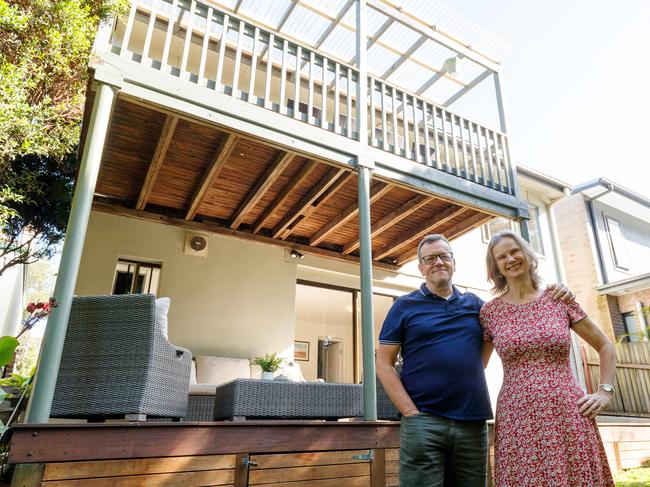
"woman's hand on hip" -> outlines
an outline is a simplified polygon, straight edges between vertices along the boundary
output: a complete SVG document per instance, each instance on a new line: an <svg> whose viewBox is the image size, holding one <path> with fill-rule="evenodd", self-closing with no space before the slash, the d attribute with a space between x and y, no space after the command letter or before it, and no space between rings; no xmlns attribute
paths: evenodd
<svg viewBox="0 0 650 487"><path fill-rule="evenodd" d="M579 399L577 403L580 414L590 419L594 419L600 412L608 406L612 399L612 395L606 392L600 390L595 393L586 395Z"/></svg>

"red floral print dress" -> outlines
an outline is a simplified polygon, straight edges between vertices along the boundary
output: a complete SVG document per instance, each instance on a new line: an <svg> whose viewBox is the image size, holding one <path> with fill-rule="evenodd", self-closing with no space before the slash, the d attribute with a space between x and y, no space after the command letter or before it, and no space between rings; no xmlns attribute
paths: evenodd
<svg viewBox="0 0 650 487"><path fill-rule="evenodd" d="M553 486L587 487L614 486L604 449L595 421L579 415L577 402L584 394L573 376L570 366L570 326L584 318L586 314L578 304L555 301L547 290L538 298L528 303L514 305L497 298L484 305L480 314L484 338L491 341L502 361L504 372L504 381L497 400L495 449L495 483L497 487Z"/></svg>

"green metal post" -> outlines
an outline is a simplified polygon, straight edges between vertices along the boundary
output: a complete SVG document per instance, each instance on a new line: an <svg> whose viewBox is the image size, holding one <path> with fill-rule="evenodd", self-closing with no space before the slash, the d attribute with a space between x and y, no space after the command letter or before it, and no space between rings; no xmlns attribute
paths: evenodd
<svg viewBox="0 0 650 487"><path fill-rule="evenodd" d="M530 243L530 237L528 224L528 220L524 219L520 219L519 222L520 233L523 238L528 242Z"/></svg>
<svg viewBox="0 0 650 487"><path fill-rule="evenodd" d="M370 206L370 186L371 172L374 167L374 162L365 156L368 143L367 80L366 52L367 48L366 21L366 0L356 0L356 46L358 75L356 113L359 138L359 155L357 159L359 216L361 303L361 324L362 340L363 374L364 420L377 420L374 333L372 290L372 260Z"/></svg>
<svg viewBox="0 0 650 487"><path fill-rule="evenodd" d="M88 134L77 180L56 282L54 292L54 297L58 304L49 317L40 354L31 401L27 416L27 423L47 423L49 418L67 327L71 304L77 277L85 236L106 135L115 94L115 88L101 82L98 86L90 120Z"/></svg>
<svg viewBox="0 0 650 487"><path fill-rule="evenodd" d="M372 290L372 259L369 186L370 188L371 168L359 164L358 170L359 229L360 239L361 319L363 368L364 420L377 420L375 362L373 309Z"/></svg>

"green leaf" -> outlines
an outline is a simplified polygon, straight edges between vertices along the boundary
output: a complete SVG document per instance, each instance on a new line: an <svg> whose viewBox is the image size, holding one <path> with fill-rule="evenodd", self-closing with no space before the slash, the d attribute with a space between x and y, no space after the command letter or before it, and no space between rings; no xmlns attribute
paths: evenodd
<svg viewBox="0 0 650 487"><path fill-rule="evenodd" d="M17 348L20 342L15 337L9 336L0 337L0 367L4 367L12 361L15 349Z"/></svg>
<svg viewBox="0 0 650 487"><path fill-rule="evenodd" d="M0 389L0 404L6 398L7 394L3 389ZM1 420L0 422L1 424Z"/></svg>

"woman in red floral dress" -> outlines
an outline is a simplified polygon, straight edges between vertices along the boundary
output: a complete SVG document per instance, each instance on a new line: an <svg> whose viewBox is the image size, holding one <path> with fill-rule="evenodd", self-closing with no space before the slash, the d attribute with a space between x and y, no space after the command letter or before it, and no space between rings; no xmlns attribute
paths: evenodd
<svg viewBox="0 0 650 487"><path fill-rule="evenodd" d="M516 234L506 231L495 235L489 243L487 255L488 276L497 297L481 308L481 320L484 331L484 364L495 348L503 363L504 381L497 402L495 448L495 482L497 487L553 486L582 487L615 486L595 420L596 415L610 402L614 392L615 350L607 338L593 323L577 303L557 301L551 298L549 292L540 288L540 279L537 273L537 259L529 244ZM570 366L570 328L600 353L601 383L596 393L585 395L573 376Z"/></svg>

